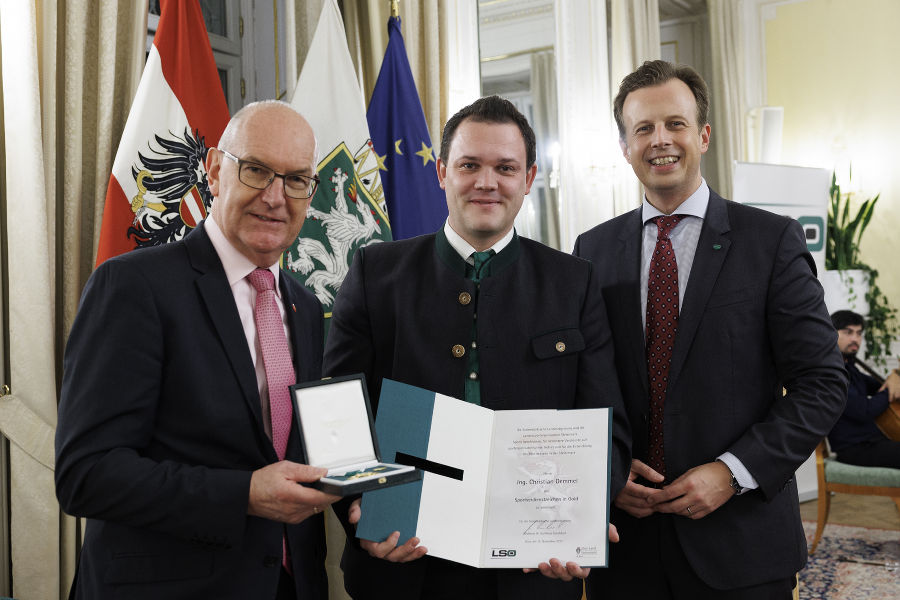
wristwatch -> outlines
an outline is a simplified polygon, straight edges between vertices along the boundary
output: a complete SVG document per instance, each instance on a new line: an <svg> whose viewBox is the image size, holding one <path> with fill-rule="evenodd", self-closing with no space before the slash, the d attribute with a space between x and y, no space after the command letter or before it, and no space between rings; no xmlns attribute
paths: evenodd
<svg viewBox="0 0 900 600"><path fill-rule="evenodd" d="M733 473L731 472L731 468L723 461L721 459L717 459L717 461L725 465L728 469L731 475L730 483L730 487L735 491L735 495L739 495L743 492L743 488L737 480Z"/></svg>

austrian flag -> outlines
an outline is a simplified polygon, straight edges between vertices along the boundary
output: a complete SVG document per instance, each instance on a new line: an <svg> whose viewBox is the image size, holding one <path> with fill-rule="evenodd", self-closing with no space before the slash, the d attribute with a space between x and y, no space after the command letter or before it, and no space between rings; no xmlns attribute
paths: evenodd
<svg viewBox="0 0 900 600"><path fill-rule="evenodd" d="M204 218L212 203L204 164L208 148L215 147L230 117L199 4L193 1L161 0L161 14L156 34L120 141L107 191L96 264L137 247L162 244L179 239Z"/></svg>

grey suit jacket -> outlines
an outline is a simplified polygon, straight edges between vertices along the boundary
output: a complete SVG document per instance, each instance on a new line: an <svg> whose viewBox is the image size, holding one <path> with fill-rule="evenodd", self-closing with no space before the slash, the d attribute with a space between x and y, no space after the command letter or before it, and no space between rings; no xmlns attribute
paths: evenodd
<svg viewBox="0 0 900 600"><path fill-rule="evenodd" d="M56 487L61 506L67 513L89 519L72 597L81 598L274 598L280 570L282 534L287 531L298 590L306 598L327 598L324 534L321 515L292 526L246 515L251 472L278 460L264 429L255 372L234 300L221 263L202 225L181 241L128 253L102 263L88 282L66 348L56 443ZM323 341L322 310L316 298L282 271L280 286L287 311L297 381L319 379ZM300 462L299 441L292 431L287 458Z"/></svg>
<svg viewBox="0 0 900 600"><path fill-rule="evenodd" d="M841 413L846 396L846 377L833 330L800 225L795 220L727 201L712 191L680 313L665 402L664 438L667 478L671 479L730 450L759 482L759 490L734 497L709 516L698 520L674 519L677 535L694 570L709 585L723 589L746 586L791 576L805 564L807 551L800 519L794 471L804 462ZM633 432L633 456L647 463L649 394L640 298L641 208L593 228L577 239L574 253L595 263L613 332L617 370ZM612 514L625 543L642 541L629 538L631 517L617 510Z"/></svg>

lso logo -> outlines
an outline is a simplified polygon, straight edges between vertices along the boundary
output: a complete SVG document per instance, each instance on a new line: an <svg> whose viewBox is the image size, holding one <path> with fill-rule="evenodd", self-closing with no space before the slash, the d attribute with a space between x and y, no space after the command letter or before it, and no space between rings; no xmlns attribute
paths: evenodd
<svg viewBox="0 0 900 600"><path fill-rule="evenodd" d="M503 549L493 548L491 553L492 558L510 558L516 556L516 549Z"/></svg>

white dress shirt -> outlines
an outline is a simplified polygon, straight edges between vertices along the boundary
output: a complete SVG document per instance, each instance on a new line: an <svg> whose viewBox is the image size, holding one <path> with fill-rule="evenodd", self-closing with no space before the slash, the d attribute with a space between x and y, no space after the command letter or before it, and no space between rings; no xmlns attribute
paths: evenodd
<svg viewBox="0 0 900 600"><path fill-rule="evenodd" d="M254 366L262 408L263 423L267 434L271 438L271 421L268 398L268 388L262 352L257 334L254 313L257 291L246 277L258 267L231 244L210 214L204 222L206 231L222 264L233 295ZM276 301L284 326L289 348L293 360L293 347L290 342L291 337L288 329L286 312L280 291L279 277L280 273L279 263L275 263L267 268L274 274Z"/></svg>
<svg viewBox="0 0 900 600"><path fill-rule="evenodd" d="M452 228L449 224L449 219L444 224L444 233L449 243L460 256L470 265L474 265L474 259L471 255L477 250L456 232ZM489 249L498 254L511 242L514 234L514 228L511 228L509 232Z"/></svg>
<svg viewBox="0 0 900 600"><path fill-rule="evenodd" d="M669 235L675 255L678 273L679 295L679 313L682 307L699 239L709 202L710 193L707 183L701 178L701 183L697 190L675 209L672 214L686 216L672 230ZM648 283L650 263L656 245L658 230L657 224L651 220L655 217L665 215L645 199L642 205L642 219L643 225L640 278L642 321L646 336L646 318ZM743 488L741 493L758 488L758 483L738 458L728 451L716 458L728 466L738 483Z"/></svg>

